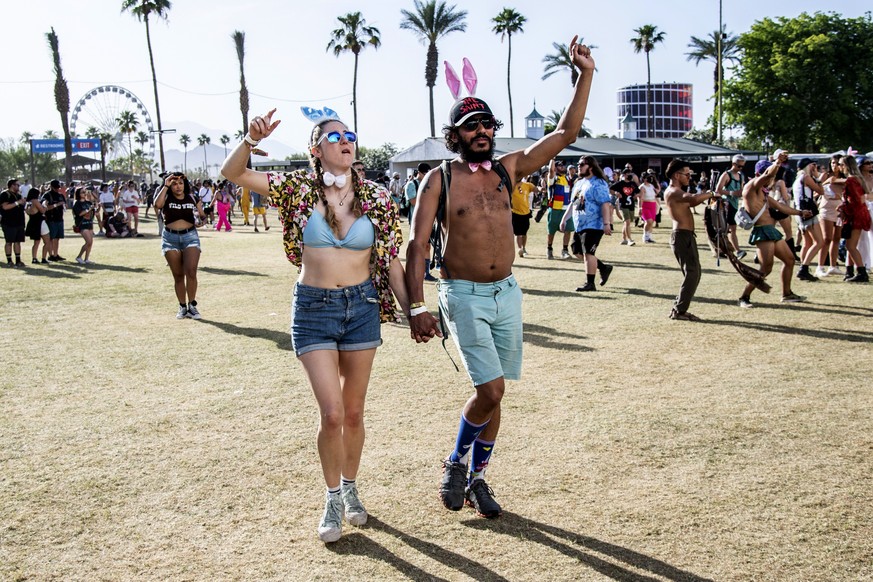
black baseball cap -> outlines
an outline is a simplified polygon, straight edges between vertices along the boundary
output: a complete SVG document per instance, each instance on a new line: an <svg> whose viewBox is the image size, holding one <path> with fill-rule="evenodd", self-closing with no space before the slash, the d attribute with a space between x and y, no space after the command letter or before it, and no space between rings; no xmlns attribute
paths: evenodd
<svg viewBox="0 0 873 582"><path fill-rule="evenodd" d="M476 97L469 97L456 101L452 107L449 116L450 124L455 127L459 126L472 116L482 114L493 117L493 114L489 106L482 100Z"/></svg>

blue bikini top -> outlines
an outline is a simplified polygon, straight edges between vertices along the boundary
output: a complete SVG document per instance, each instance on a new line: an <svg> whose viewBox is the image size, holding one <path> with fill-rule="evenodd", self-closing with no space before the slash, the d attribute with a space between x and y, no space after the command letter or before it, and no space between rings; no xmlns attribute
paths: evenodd
<svg viewBox="0 0 873 582"><path fill-rule="evenodd" d="M317 211L313 210L312 214L303 232L303 245L315 248L324 248L333 247L354 250L366 250L373 246L375 239L374 228L369 218L362 216L355 221L349 229L344 239L337 239L324 217Z"/></svg>

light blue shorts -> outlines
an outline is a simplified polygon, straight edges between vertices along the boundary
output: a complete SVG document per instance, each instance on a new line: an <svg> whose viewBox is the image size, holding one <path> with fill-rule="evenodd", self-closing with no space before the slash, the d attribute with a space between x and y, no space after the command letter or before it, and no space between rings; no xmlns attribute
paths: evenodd
<svg viewBox="0 0 873 582"><path fill-rule="evenodd" d="M501 377L510 380L519 380L521 375L523 343L522 306L522 292L512 274L505 279L492 283L480 283L457 279L441 280L439 284L439 302L449 333L457 346L466 370L474 385L478 386Z"/></svg>

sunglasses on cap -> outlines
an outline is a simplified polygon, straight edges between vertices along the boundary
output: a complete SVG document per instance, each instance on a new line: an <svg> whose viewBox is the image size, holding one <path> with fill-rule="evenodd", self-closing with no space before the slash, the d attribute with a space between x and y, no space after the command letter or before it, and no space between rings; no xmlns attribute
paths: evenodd
<svg viewBox="0 0 873 582"><path fill-rule="evenodd" d="M480 123L484 129L488 130L494 128L496 125L495 121L493 117L489 118L478 118L469 120L461 124L460 126L467 131L473 131L477 129Z"/></svg>
<svg viewBox="0 0 873 582"><path fill-rule="evenodd" d="M321 136L316 143L316 146L320 145L325 140L333 144L337 143L344 137L349 142L354 144L357 140L357 136L355 132L349 130L343 131L345 132L332 131Z"/></svg>

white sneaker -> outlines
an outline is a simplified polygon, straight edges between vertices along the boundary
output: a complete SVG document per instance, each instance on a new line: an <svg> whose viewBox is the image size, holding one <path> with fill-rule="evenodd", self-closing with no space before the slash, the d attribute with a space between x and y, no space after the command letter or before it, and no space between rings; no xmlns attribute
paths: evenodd
<svg viewBox="0 0 873 582"><path fill-rule="evenodd" d="M201 320L201 315L198 310L196 306L189 303L187 309L187 316L195 320Z"/></svg>
<svg viewBox="0 0 873 582"><path fill-rule="evenodd" d="M338 541L341 537L344 506L341 494L327 495L324 513L318 527L318 531L319 539L326 543L330 543Z"/></svg>
<svg viewBox="0 0 873 582"><path fill-rule="evenodd" d="M182 320L180 319L185 319L187 316L188 311L186 306L179 305L179 309L176 318Z"/></svg>
<svg viewBox="0 0 873 582"><path fill-rule="evenodd" d="M76 257L76 259L75 259L78 264L84 265L85 263L85 261L80 257Z"/></svg>
<svg viewBox="0 0 873 582"><path fill-rule="evenodd" d="M830 266L832 267L828 267L826 274L829 275L841 275L845 273L837 266Z"/></svg>
<svg viewBox="0 0 873 582"><path fill-rule="evenodd" d="M350 524L356 526L361 526L365 524L368 517L368 513L362 504L359 499L357 490L355 485L347 486L343 486L341 490L341 495L344 507L346 521Z"/></svg>
<svg viewBox="0 0 873 582"><path fill-rule="evenodd" d="M566 250L562 250L561 254L561 258L562 260L569 259L570 257L570 255L568 251Z"/></svg>
<svg viewBox="0 0 873 582"><path fill-rule="evenodd" d="M627 245L630 246L635 246L636 242L632 240L628 240Z"/></svg>
<svg viewBox="0 0 873 582"><path fill-rule="evenodd" d="M828 276L830 273L824 268L820 266L816 269L815 273L815 277L822 278Z"/></svg>

